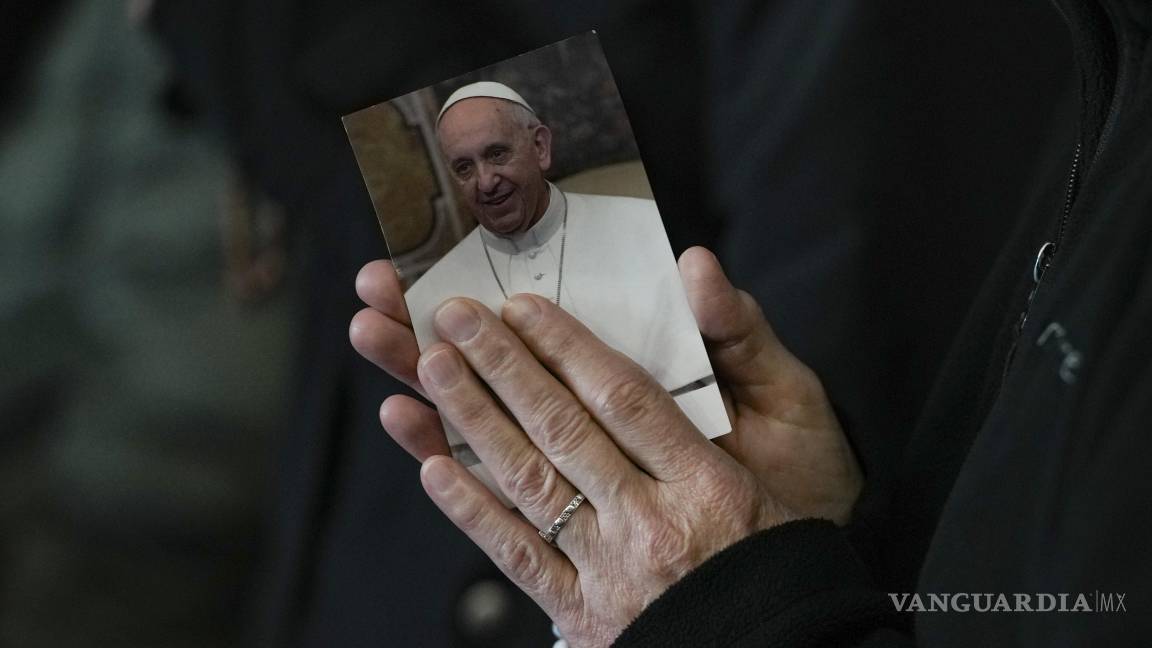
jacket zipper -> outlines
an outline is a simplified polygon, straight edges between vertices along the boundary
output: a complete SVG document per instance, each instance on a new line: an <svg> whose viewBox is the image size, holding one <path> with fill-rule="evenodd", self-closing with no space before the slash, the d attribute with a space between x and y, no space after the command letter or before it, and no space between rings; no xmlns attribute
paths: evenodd
<svg viewBox="0 0 1152 648"><path fill-rule="evenodd" d="M1080 166L1082 154L1082 144L1078 142L1076 146L1072 164L1068 180L1062 216L1058 227L1053 253L1058 250L1064 235L1078 188ZM1047 262L1050 262L1050 255L1040 274L1047 268ZM1039 283L1039 277L1034 275L1034 280Z"/></svg>
<svg viewBox="0 0 1152 648"><path fill-rule="evenodd" d="M1046 241L1039 249L1032 270L1033 284L1016 325L1012 342L1007 355L1001 379L1001 386L1010 368L1022 333L1028 318L1032 304L1045 272L1050 264L1053 256L1058 250L1065 234L1078 187L1082 154L1082 145L1079 141L1076 145L1066 187L1063 209L1054 241Z"/></svg>

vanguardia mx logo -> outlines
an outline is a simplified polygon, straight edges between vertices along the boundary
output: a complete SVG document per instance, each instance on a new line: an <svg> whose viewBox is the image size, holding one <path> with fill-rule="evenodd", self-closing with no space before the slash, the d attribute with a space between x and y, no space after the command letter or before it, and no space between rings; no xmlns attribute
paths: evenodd
<svg viewBox="0 0 1152 648"><path fill-rule="evenodd" d="M1095 591L1087 593L888 593L889 598L898 612L953 612L962 613L975 612L979 613L1000 612L1056 612L1109 613L1126 612L1125 593Z"/></svg>

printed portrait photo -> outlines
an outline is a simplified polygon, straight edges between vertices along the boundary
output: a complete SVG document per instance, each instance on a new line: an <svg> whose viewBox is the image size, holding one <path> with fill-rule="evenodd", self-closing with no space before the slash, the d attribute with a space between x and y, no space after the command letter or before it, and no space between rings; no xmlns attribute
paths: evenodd
<svg viewBox="0 0 1152 648"><path fill-rule="evenodd" d="M589 32L361 110L343 119L399 277L421 350L438 341L432 325L434 311L447 299L460 296L473 298L498 313L504 301L516 293L532 293L547 298L576 317L601 339L645 368L672 396L691 421L710 439L731 429L706 351L689 307L668 239L622 102L595 32ZM447 432L454 456L484 479L486 472L457 433L449 428Z"/></svg>

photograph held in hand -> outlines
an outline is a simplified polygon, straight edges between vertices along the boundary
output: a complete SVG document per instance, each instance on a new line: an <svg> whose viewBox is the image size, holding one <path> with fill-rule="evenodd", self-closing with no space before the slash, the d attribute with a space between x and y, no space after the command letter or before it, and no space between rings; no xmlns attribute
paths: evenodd
<svg viewBox="0 0 1152 648"><path fill-rule="evenodd" d="M860 492L862 474L819 379L781 345L752 296L733 287L713 253L693 247L675 261L663 229L623 110L593 33L348 116L345 122L392 256L366 264L356 278L356 292L367 306L351 319L349 339L360 354L428 399L394 393L382 402L379 417L386 432L421 463L420 482L436 506L540 607L563 637L557 645L598 647L641 640L648 631L642 615L663 593L710 558L772 527L789 527L788 533L836 534ZM856 580L859 569L840 572ZM724 645L707 639L692 645Z"/></svg>
<svg viewBox="0 0 1152 648"><path fill-rule="evenodd" d="M441 340L432 323L437 309L451 297L470 297L497 314L509 297L519 293L539 294L572 315L609 346L632 359L654 377L698 429L709 439L727 433L731 428L699 330L688 305L680 275L612 77L594 32L561 42L345 116L344 122L370 193L402 287L412 329L422 352ZM499 494L488 471L459 433L444 421L452 454Z"/></svg>

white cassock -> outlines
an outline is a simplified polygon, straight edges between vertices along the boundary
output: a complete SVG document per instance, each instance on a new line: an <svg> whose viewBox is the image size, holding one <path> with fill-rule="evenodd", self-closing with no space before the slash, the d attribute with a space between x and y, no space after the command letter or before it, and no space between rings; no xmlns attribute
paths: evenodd
<svg viewBox="0 0 1152 648"><path fill-rule="evenodd" d="M498 313L508 294L533 293L555 301L559 284L560 306L583 322L600 339L644 367L668 391L691 421L710 439L729 432L731 428L700 334L690 310L673 254L654 201L643 199L563 193L551 183L549 206L539 221L528 231L509 239L493 234L479 225L404 293L421 350L440 340L432 327L435 309L450 297L469 296ZM499 494L490 475L454 429L444 424L454 456Z"/></svg>

